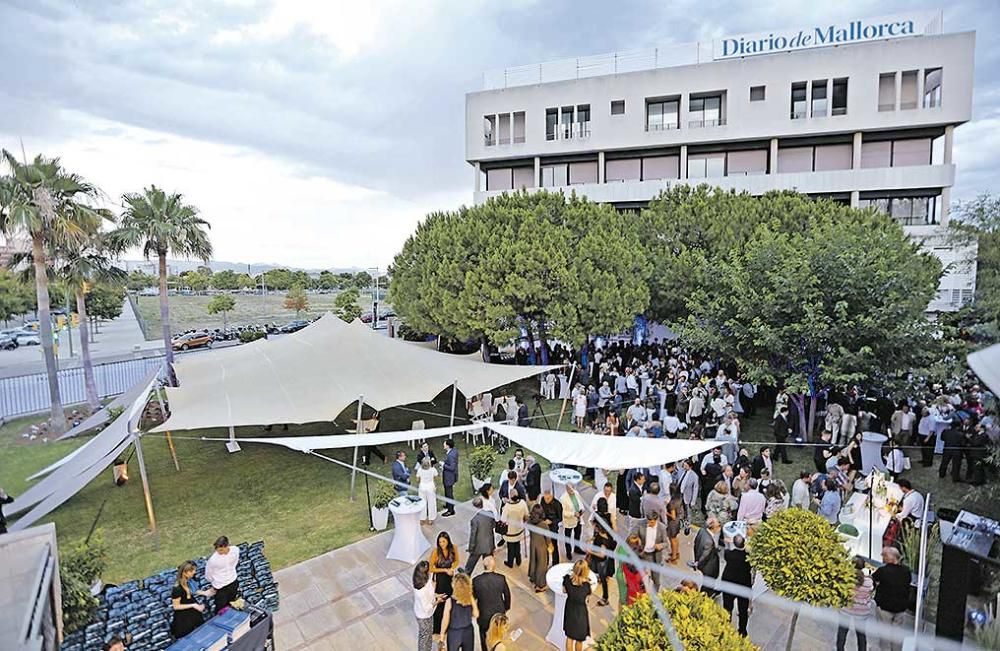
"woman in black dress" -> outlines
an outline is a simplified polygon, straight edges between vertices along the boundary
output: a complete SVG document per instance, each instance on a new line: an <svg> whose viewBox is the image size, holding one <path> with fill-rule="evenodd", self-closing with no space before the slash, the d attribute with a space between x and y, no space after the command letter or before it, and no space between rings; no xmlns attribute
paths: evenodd
<svg viewBox="0 0 1000 651"><path fill-rule="evenodd" d="M600 521L595 520L592 541L591 545L599 549L591 550L590 561L590 568L598 577L602 591L602 597L598 602L598 606L608 606L608 589L607 585L608 577L615 577L615 567L613 553L617 545L611 534ZM606 499L602 497L597 500L596 513L606 522L610 522L611 518Z"/></svg>
<svg viewBox="0 0 1000 651"><path fill-rule="evenodd" d="M459 559L458 552L448 533L443 531L437 536L435 548L431 553L430 560L430 569L435 585L435 594L449 597L453 594L452 581L454 575L459 566ZM433 632L438 642L443 644L444 638L440 631L447 598L438 602L433 618Z"/></svg>
<svg viewBox="0 0 1000 651"><path fill-rule="evenodd" d="M591 593L591 586L589 578L590 570L585 560L578 560L574 565L571 573L565 576L563 580L563 587L567 596L565 607L563 626L566 637L566 651L582 651L584 642L590 634L589 615L587 608L587 598Z"/></svg>
<svg viewBox="0 0 1000 651"><path fill-rule="evenodd" d="M176 582L171 591L171 597L174 616L171 625L171 633L175 639L180 639L199 627L203 622L203 612L205 608L202 604L198 604L194 598L197 593L193 593L189 584L195 573L196 567L192 561L186 561L178 569Z"/></svg>

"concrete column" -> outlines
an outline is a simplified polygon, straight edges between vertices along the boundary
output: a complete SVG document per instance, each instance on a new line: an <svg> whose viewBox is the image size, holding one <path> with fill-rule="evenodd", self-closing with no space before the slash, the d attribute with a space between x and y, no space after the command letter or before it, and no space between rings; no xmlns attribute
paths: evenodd
<svg viewBox="0 0 1000 651"><path fill-rule="evenodd" d="M922 108L923 104L924 84L924 72L922 68L917 71L917 97L916 99L917 103L916 108Z"/></svg>
<svg viewBox="0 0 1000 651"><path fill-rule="evenodd" d="M894 76L895 90L895 96L894 111L900 111L901 95L901 72L897 71Z"/></svg>
<svg viewBox="0 0 1000 651"><path fill-rule="evenodd" d="M476 162L474 165L474 172L475 176L474 187L477 193L481 191L481 174L480 163Z"/></svg>
<svg viewBox="0 0 1000 651"><path fill-rule="evenodd" d="M832 77L827 80L827 90L826 94L827 102L827 116L832 116L833 106L832 107L833 85L833 81Z"/></svg>
<svg viewBox="0 0 1000 651"><path fill-rule="evenodd" d="M778 143L778 139L773 137L770 141L770 147L768 169L768 174L777 174Z"/></svg>
<svg viewBox="0 0 1000 651"><path fill-rule="evenodd" d="M805 109L807 119L812 117L812 80L807 81L806 96L806 111Z"/></svg>
<svg viewBox="0 0 1000 651"><path fill-rule="evenodd" d="M536 156L534 159L534 171L535 187L541 187L540 164L540 157Z"/></svg>
<svg viewBox="0 0 1000 651"><path fill-rule="evenodd" d="M853 137L852 164L852 169L861 169L862 138L862 132L854 132Z"/></svg>
<svg viewBox="0 0 1000 651"><path fill-rule="evenodd" d="M945 127L944 138L944 145L943 160L944 164L951 164L953 160L953 150L954 128L953 124Z"/></svg>
<svg viewBox="0 0 1000 651"><path fill-rule="evenodd" d="M951 186L944 186L941 191L941 209L939 217L939 224L947 227L950 219L950 204Z"/></svg>
<svg viewBox="0 0 1000 651"><path fill-rule="evenodd" d="M598 184L605 184L605 152L601 151L598 154Z"/></svg>
<svg viewBox="0 0 1000 651"><path fill-rule="evenodd" d="M860 194L858 190L853 190L850 194L850 207L855 208L859 207L859 194Z"/></svg>
<svg viewBox="0 0 1000 651"><path fill-rule="evenodd" d="M681 145L680 151L679 164L679 179L683 180L687 178L687 145Z"/></svg>

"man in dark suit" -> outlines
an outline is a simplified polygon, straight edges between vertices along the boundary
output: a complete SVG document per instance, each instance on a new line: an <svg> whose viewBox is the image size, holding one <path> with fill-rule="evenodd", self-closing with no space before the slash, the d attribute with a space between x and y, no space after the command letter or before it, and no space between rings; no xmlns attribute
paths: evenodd
<svg viewBox="0 0 1000 651"><path fill-rule="evenodd" d="M395 460L392 466L392 476L395 481L396 490L401 494L405 494L409 489L410 472L405 463L406 459L406 455L404 451L397 451Z"/></svg>
<svg viewBox="0 0 1000 651"><path fill-rule="evenodd" d="M525 402L520 399L515 399L518 405L517 414L517 426L523 427L527 427L529 424L528 408Z"/></svg>
<svg viewBox="0 0 1000 651"><path fill-rule="evenodd" d="M699 530L694 542L694 560L689 564L703 574L703 580L702 591L713 597L719 592L713 587L715 582L709 580L719 578L720 565L718 539L721 528L719 521L713 517L709 517L704 526Z"/></svg>
<svg viewBox="0 0 1000 651"><path fill-rule="evenodd" d="M662 563L662 550L669 548L670 543L665 524L660 521L658 512L654 510L647 513L647 519L637 521L630 530L630 535L638 536L641 542L639 553L640 559L658 565ZM660 589L660 573L652 572L651 578L656 589Z"/></svg>
<svg viewBox="0 0 1000 651"><path fill-rule="evenodd" d="M726 563L721 577L725 581L730 582L750 589L752 585L752 573L747 558L744 536L738 535L733 538L733 549L725 550L724 555ZM747 628L749 613L749 598L732 594L724 591L723 598L723 605L731 617L735 600L738 610L738 630L741 635L747 636Z"/></svg>
<svg viewBox="0 0 1000 651"><path fill-rule="evenodd" d="M775 419L773 427L773 433L776 444L775 460L780 460L786 464L792 463L787 454L786 445L789 436L792 432L791 428L788 422L788 407L784 404L780 409L778 415Z"/></svg>
<svg viewBox="0 0 1000 651"><path fill-rule="evenodd" d="M477 496L472 503L477 512L473 517L470 524L470 535L468 549L469 557L465 566L465 573L471 576L480 558L492 555L495 549L494 528L495 523L492 513L483 508L483 500L482 496Z"/></svg>
<svg viewBox="0 0 1000 651"><path fill-rule="evenodd" d="M458 452L452 439L446 439L445 444L446 457L443 463L443 468L442 477L445 496L448 498L445 509L442 514L443 518L455 515L453 487L458 479Z"/></svg>
<svg viewBox="0 0 1000 651"><path fill-rule="evenodd" d="M951 474L953 482L962 482L960 475L965 437L960 422L957 418L953 418L951 425L941 434L944 445L943 454L939 468L939 478L943 479L947 475L948 465L952 465Z"/></svg>
<svg viewBox="0 0 1000 651"><path fill-rule="evenodd" d="M768 470L771 476L774 476L769 446L763 446L757 456L753 458L751 466L751 474L753 478L760 479L762 471L766 469Z"/></svg>
<svg viewBox="0 0 1000 651"><path fill-rule="evenodd" d="M545 519L543 522L553 534L558 534L560 525L562 521L563 508L561 502L555 499L550 488L544 491L540 501L544 514ZM558 564L560 559L558 539L554 538L550 538L552 551L551 552L550 566Z"/></svg>
<svg viewBox="0 0 1000 651"><path fill-rule="evenodd" d="M541 468L533 456L526 457L527 470L525 480L526 493L529 505L532 505L538 500L541 493Z"/></svg>
<svg viewBox="0 0 1000 651"><path fill-rule="evenodd" d="M628 513L630 518L629 523L630 529L638 522L643 519L641 501L644 494L645 475L640 472L635 474L628 489L628 502L629 506Z"/></svg>
<svg viewBox="0 0 1000 651"><path fill-rule="evenodd" d="M483 561L484 567L483 573L473 579L473 594L478 605L479 616L477 621L478 625L482 650L487 651L486 642L486 635L489 629L491 619L494 615L508 612L511 607L511 593L507 582L504 576L495 572L495 559L491 556L486 556Z"/></svg>
<svg viewBox="0 0 1000 651"><path fill-rule="evenodd" d="M500 486L499 495L501 500L505 505L509 500L510 490L515 489L520 497L528 494L524 485L519 479L516 471L510 470Z"/></svg>

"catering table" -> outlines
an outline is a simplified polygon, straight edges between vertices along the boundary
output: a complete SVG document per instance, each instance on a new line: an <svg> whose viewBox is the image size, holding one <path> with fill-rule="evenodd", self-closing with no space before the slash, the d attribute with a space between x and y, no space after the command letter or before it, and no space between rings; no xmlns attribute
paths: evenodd
<svg viewBox="0 0 1000 651"><path fill-rule="evenodd" d="M853 525L858 530L858 538L845 540L845 546L853 554L877 560L881 557L883 536L892 516L886 508L888 501L901 502L903 494L898 485L891 481L885 479L881 473L874 471L867 481L876 486L871 511L866 504L868 494L855 492L840 511L839 518L840 523Z"/></svg>
<svg viewBox="0 0 1000 651"><path fill-rule="evenodd" d="M386 558L398 560L411 564L416 563L431 546L421 531L419 519L424 507L424 499L414 496L406 496L393 499L389 504L389 509L393 516L395 524L393 538Z"/></svg>
<svg viewBox="0 0 1000 651"><path fill-rule="evenodd" d="M556 499L561 499L562 495L566 493L565 484L572 484L575 488L582 480L582 475L578 471L568 468L557 468L549 471L549 477L551 481L553 494Z"/></svg>
<svg viewBox="0 0 1000 651"><path fill-rule="evenodd" d="M565 649L566 643L566 638L563 628L564 613L567 598L563 586L563 577L572 571L574 563L568 562L554 565L546 572L546 583L548 588L554 592L553 607L553 617L551 626L545 638L547 642L559 649ZM597 584L597 575L591 572L589 580L593 591ZM593 642L588 638L588 644Z"/></svg>
<svg viewBox="0 0 1000 651"><path fill-rule="evenodd" d="M732 540L738 535L743 536L745 540L747 537L747 526L746 522L738 520L733 520L724 524L722 528L722 539L724 544L727 549L732 549Z"/></svg>

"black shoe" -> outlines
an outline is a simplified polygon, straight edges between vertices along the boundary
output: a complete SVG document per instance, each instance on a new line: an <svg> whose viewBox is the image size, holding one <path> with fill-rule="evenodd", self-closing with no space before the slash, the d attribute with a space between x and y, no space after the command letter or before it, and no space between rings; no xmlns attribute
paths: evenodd
<svg viewBox="0 0 1000 651"><path fill-rule="evenodd" d="M783 463L786 464L791 464L794 462L790 460L784 460Z"/></svg>
<svg viewBox="0 0 1000 651"><path fill-rule="evenodd" d="M446 511L441 514L442 517L450 517L455 515L455 511Z"/></svg>

